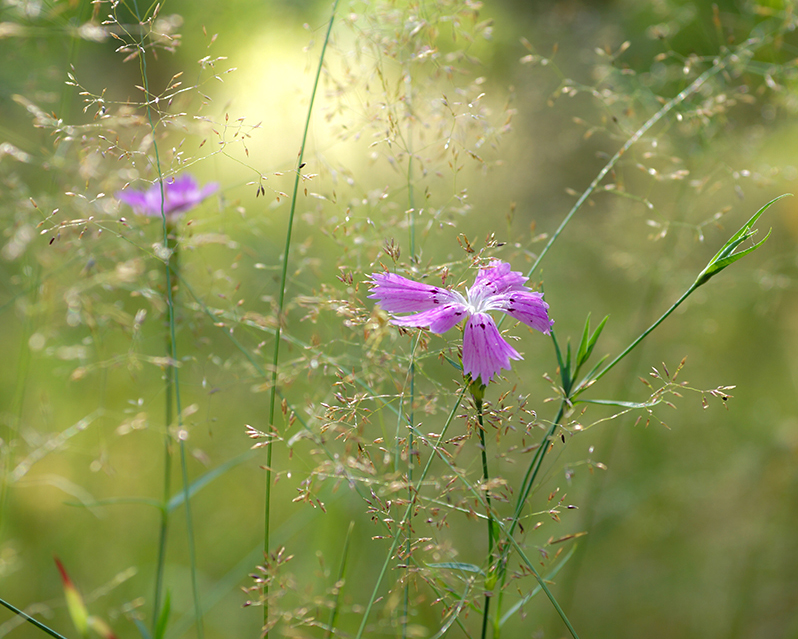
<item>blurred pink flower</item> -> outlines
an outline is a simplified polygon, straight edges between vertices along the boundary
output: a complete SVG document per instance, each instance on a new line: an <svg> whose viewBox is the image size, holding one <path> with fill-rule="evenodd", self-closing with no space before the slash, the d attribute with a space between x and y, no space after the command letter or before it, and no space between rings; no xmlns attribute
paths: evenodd
<svg viewBox="0 0 798 639"><path fill-rule="evenodd" d="M548 318L548 305L542 300L542 294L531 291L525 284L528 278L521 273L511 271L509 263L495 260L480 270L472 287L466 290L466 297L459 292L416 282L392 273L372 273L372 286L369 298L378 300L381 307L392 314L409 312L413 314L400 317L392 316L391 323L401 326L424 327L440 335L466 319L463 338L463 370L474 381L480 379L483 384L489 383L501 370L510 368L510 359L519 360L523 357L503 338L488 311L496 309L547 335L554 321Z"/></svg>
<svg viewBox="0 0 798 639"><path fill-rule="evenodd" d="M178 178L165 179L163 185L163 213L169 218L174 218L196 206L219 189L218 183L209 183L200 189L194 178L187 173ZM145 191L137 191L133 190L116 192L116 198L134 208L135 213L151 216L161 216L162 211L161 200L161 188L159 182L155 184Z"/></svg>

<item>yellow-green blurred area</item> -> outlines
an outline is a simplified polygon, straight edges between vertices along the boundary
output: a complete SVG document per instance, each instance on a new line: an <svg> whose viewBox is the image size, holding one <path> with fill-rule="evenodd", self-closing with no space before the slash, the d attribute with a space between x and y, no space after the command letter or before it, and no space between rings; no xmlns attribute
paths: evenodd
<svg viewBox="0 0 798 639"><path fill-rule="evenodd" d="M797 189L798 38L793 4L785 0L525 1L339 1L313 105L298 186L288 263L274 424L269 423L269 393L286 237L303 131L333 6L330 1L163 2L115 2L4 0L0 8L0 353L0 597L68 637L75 637L53 555L61 559L90 610L123 639L151 633L162 507L170 505L163 588L172 603L165 637L197 636L179 441L185 449L203 637L258 637L264 618L254 575L262 578L266 446L274 447L270 551L286 548L271 576L271 637L354 637L373 598L363 637L480 637L488 542L479 489L482 471L473 404L460 403L459 333L400 332L367 296L369 275L384 268L434 285L471 283L474 258L500 258L526 274L583 193L622 148L532 275L531 285L544 292L561 346L577 349L588 313L593 327L610 315L588 366L618 354L679 298L727 239L770 199ZM557 431L515 536L582 638L766 638L798 636L798 404L797 199L785 197L759 219L757 241L773 228L767 243L708 282L581 399L646 403L662 387L679 392L643 408L577 403ZM509 519L527 466L556 413L560 377L552 340L507 320L502 326L524 358L487 390L487 449L495 510ZM221 189L176 222L180 278L174 288L178 390L167 425L168 330L162 219L137 215L114 196L122 189L145 190L157 181L186 173ZM539 592L501 625L501 637L563 637L569 634L547 598ZM408 419L415 425L414 482L452 411L445 452L434 458L407 523ZM512 553L499 616L503 616L538 585ZM0 637L45 637L45 633L2 609ZM389 556L393 536L410 532L413 553ZM165 440L170 442L171 471L165 496Z"/></svg>

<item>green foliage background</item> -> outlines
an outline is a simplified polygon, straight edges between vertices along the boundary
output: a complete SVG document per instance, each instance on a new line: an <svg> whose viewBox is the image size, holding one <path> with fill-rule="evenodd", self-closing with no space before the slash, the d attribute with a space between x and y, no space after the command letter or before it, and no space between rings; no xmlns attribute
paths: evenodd
<svg viewBox="0 0 798 639"><path fill-rule="evenodd" d="M796 189L796 42L791 3L771 2L524 2L503 1L481 7L478 20L491 21L470 44L441 35L441 53L465 51L463 78L417 64L418 105L445 96L476 124L418 111L416 198L428 197L428 217L419 216L416 252L420 270L451 263L454 282L465 279L463 236L481 250L490 234L505 245L490 252L525 271L582 191L638 127L713 62L750 38L765 38L748 59L731 62L713 87L665 120L621 162L574 219L535 277L543 283L558 337L578 342L586 316L611 318L595 352L616 354L675 301L729 236L771 197ZM72 637L53 554L59 555L95 613L109 620L119 637L140 636L129 617L149 611L158 527L157 509L121 498L161 499L163 378L162 264L154 256L161 223L134 217L111 197L132 177L130 160L147 180L143 135L129 120L114 123L121 142L99 137L98 101L86 107L84 90L111 103L141 100L139 63L123 61L113 37L94 42L75 30L93 17L90 2L5 2L0 25L0 144L0 196L4 246L0 268L0 385L4 486L0 528L0 596ZM572 418L584 427L557 453L535 498L545 514L548 493L559 489L576 508L523 537L546 568L559 547L546 541L585 531L552 587L582 637L792 637L798 635L798 492L796 200L787 198L769 210L759 227L774 230L767 244L701 289L597 389L593 397L644 402L651 393L637 378L687 362L679 377L697 390L736 385L728 402L692 391L649 414L592 407ZM149 83L161 92L179 72L187 90L170 108L187 113L160 143L170 166L222 184L221 194L187 216L180 269L194 297L182 286L178 341L192 479L221 467L225 470L192 498L206 636L257 636L262 616L241 591L262 557L263 450L250 451L245 424L267 432L265 380L231 343L230 334L266 369L286 218L292 170L330 4L326 2L173 2L163 4L161 15L182 15L180 46L149 60ZM409 261L406 165L388 139L387 112L398 113L403 48L391 52L392 15L436 10L422 2L342 6L312 128L294 243L286 332L297 341L283 352L285 394L301 418L317 418L321 401L334 402L333 385L361 362L364 347L387 350L399 366L412 344L390 330L377 342L364 340L349 304L359 301L370 314L365 278L391 259L380 249L393 239ZM312 441L276 446L275 542L293 555L289 591L324 610L350 521L355 523L340 623L351 633L388 546L346 481L318 482L310 493L325 509L294 500L319 464ZM549 340L517 331L524 356L499 389L524 394L542 419L557 367ZM166 570L173 610L168 637L194 633L183 518L174 516ZM565 636L549 602L536 596L504 636ZM426 399L453 385L458 373L435 355L456 338L431 337L423 365ZM448 520L457 560L479 564L485 551L482 532L455 513ZM357 37L377 39L355 13L384 26L383 58L370 61L382 74L358 76ZM411 620L413 632L425 637L443 613L425 603ZM395 635L396 592L387 595L374 632ZM0 635L35 637L41 633L0 612ZM435 137L449 125L464 152L452 161ZM419 428L437 433L449 405L444 398ZM373 419L364 439L391 438L395 425ZM510 455L493 459L499 474L518 472ZM139 146L144 154L120 161L114 148ZM309 629L285 624L289 636L313 636ZM52 127L51 116L75 128ZM202 307L218 312L216 327Z"/></svg>

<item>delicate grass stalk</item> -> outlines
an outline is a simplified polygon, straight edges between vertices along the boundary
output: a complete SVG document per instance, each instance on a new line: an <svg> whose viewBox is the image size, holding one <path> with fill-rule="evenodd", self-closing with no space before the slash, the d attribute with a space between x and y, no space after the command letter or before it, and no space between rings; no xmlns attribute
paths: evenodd
<svg viewBox="0 0 798 639"><path fill-rule="evenodd" d="M408 111L408 122L407 145L408 161L407 176L409 211L409 229L410 255L411 263L417 262L415 235L415 209L414 186L414 169L413 134L412 125L413 121L412 108L412 76L406 67L405 74L405 82L406 88L405 97L405 101Z"/></svg>
<svg viewBox="0 0 798 639"><path fill-rule="evenodd" d="M764 212L777 201L791 194L784 194L771 200L757 211L724 245L709 262L686 292L658 319L602 370L594 376L588 375L577 387L571 395L571 399L600 379L625 357L648 335L656 328L688 297L698 288L706 283L713 277L731 264L761 247L768 238L770 233L763 239L748 248L737 250L743 242L753 237L756 232L752 227Z"/></svg>
<svg viewBox="0 0 798 639"><path fill-rule="evenodd" d="M398 546L401 537L398 531L393 535L394 539L379 573L373 590L363 615L360 626L356 635L356 639L360 639L363 635L371 610L376 601L380 586ZM442 441L456 414L468 386L464 386L461 392L457 394L457 399L449 414L441 432L433 446L433 451L428 458L420 476L417 480L417 486L421 485L425 479ZM409 516L416 504L411 500L401 521L409 521Z"/></svg>
<svg viewBox="0 0 798 639"><path fill-rule="evenodd" d="M508 610L506 614L494 625L500 627L505 623L529 601L537 594L542 591L540 584L528 593ZM579 544L574 544L566 555L560 560L559 564L548 573L547 577L550 579L558 574L562 568L566 565L573 556Z"/></svg>
<svg viewBox="0 0 798 639"><path fill-rule="evenodd" d="M523 551L520 545L511 534L508 538L510 543L516 550L522 561L533 574L537 580L541 588L548 598L563 622L569 631L573 639L580 639L567 616L549 589L544 580L540 575L532 562ZM498 526L502 526L501 521Z"/></svg>
<svg viewBox="0 0 798 639"><path fill-rule="evenodd" d="M21 617L47 634L57 639L66 639L64 636L58 633L47 626L11 604L0 598L0 604Z"/></svg>
<svg viewBox="0 0 798 639"><path fill-rule="evenodd" d="M168 330L167 345L171 347L168 355L171 361L166 371L166 375L173 390L175 408L177 413L178 429L181 434L183 430L179 375L177 366L176 325L172 280L171 256L168 256L165 263L166 295L169 325ZM179 436L182 480L185 501L187 532L187 542L189 553L193 600L198 639L203 639L202 615L197 582L196 557L194 541L185 446L185 440ZM156 133L156 127L152 115L147 67L146 52L142 39L139 43L139 53L140 69L145 92L145 104L148 122L153 136L153 147L161 197L161 212L164 250L169 250L170 227L164 210L165 198L165 190ZM168 527L168 515L165 508L161 526L162 531L159 546L159 562L156 572L156 592L159 600L153 612L153 628L156 629L160 613L160 596L162 585L165 557L161 550L162 544L164 552ZM167 439L165 467L171 467L168 426L167 422ZM136 17L141 21L137 0L133 0ZM165 493L169 489L165 473ZM172 402L168 398L167 405Z"/></svg>
<svg viewBox="0 0 798 639"><path fill-rule="evenodd" d="M292 232L305 149L314 105L326 51L335 17L339 0L335 0L323 43L310 98L301 144L297 160L297 166L288 220L278 299L277 317L271 374L268 421L269 428L273 428L276 404L281 332L284 310L290 248L291 248ZM268 446L266 454L266 468L264 506L264 553L267 558L270 551L270 523L272 476L272 456L273 446ZM263 619L264 628L268 629L269 615L269 594L268 579L263 586ZM269 631L265 629L264 637L268 637Z"/></svg>
<svg viewBox="0 0 798 639"><path fill-rule="evenodd" d="M515 541L512 537L518 524L523 507L534 485L545 456L550 447L551 440L567 409L578 395L601 378L623 359L637 346L697 289L722 270L744 256L758 249L767 240L767 236L753 246L737 251L741 244L756 234L752 227L763 213L774 203L786 195L782 195L772 200L758 210L750 220L726 242L722 248L709 262L693 283L669 309L625 348L622 352L597 374L588 374L577 386L570 370L570 355L563 361L555 337L554 342L563 375L563 387L567 394L562 400L556 417L542 441L531 461L521 485L515 511L509 527L509 534L515 546ZM502 586L506 578L506 551L500 560ZM498 624L494 628L494 633L497 638Z"/></svg>

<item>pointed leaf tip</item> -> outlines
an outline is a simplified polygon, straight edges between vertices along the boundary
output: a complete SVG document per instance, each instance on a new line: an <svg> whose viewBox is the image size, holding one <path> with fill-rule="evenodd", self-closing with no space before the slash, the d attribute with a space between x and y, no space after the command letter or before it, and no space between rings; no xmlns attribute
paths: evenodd
<svg viewBox="0 0 798 639"><path fill-rule="evenodd" d="M723 246L710 261L696 279L694 284L695 288L704 284L715 275L728 266L748 254L760 248L769 237L772 230L771 228L763 239L747 249L735 252L738 246L755 235L757 231L752 228L762 214L777 201L793 194L787 193L774 198L758 210Z"/></svg>
<svg viewBox="0 0 798 639"><path fill-rule="evenodd" d="M67 607L71 618L75 627L80 635L84 637L88 635L89 621L89 614L81 596L58 557L54 556L54 559L61 576Z"/></svg>

